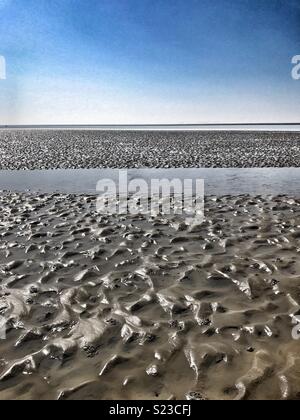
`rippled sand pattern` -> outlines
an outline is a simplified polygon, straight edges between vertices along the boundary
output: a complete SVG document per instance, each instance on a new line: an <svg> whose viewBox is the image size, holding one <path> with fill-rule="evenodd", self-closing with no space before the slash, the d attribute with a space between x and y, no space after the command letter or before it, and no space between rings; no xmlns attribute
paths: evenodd
<svg viewBox="0 0 300 420"><path fill-rule="evenodd" d="M111 168L188 168L211 167L229 168L268 167L300 167L300 132L238 132L223 131L219 132L205 131L194 132L176 131L135 131L57 130L0 130L0 169L6 170L27 169L46 169Z"/></svg>
<svg viewBox="0 0 300 420"><path fill-rule="evenodd" d="M300 235L300 201L282 197L276 198L247 197L207 199L205 222L191 231L178 216L101 216L95 212L95 198L82 196L2 194L0 200L0 285L0 315L7 320L7 338L0 341L0 399L89 399L164 399L169 398L184 399L300 399L300 364L299 341L292 340L293 316L299 315L300 283L299 239Z"/></svg>

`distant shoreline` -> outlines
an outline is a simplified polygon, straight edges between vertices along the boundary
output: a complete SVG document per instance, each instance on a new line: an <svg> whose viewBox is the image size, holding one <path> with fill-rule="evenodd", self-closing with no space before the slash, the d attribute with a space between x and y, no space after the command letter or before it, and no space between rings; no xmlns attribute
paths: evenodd
<svg viewBox="0 0 300 420"><path fill-rule="evenodd" d="M56 125L0 125L0 130L88 130L111 131L252 131L250 132L259 131L265 131L300 132L300 123L242 123L244 124L236 123L218 123L214 124L210 123L204 124L110 124L93 124L89 125L85 124L69 125L64 125L60 124Z"/></svg>
<svg viewBox="0 0 300 420"><path fill-rule="evenodd" d="M39 127L117 127L115 128L122 127L199 127L228 126L283 126L300 126L300 122L288 122L286 123L192 123L174 124L170 123L164 124L32 124L10 125L0 125L0 128L8 128Z"/></svg>

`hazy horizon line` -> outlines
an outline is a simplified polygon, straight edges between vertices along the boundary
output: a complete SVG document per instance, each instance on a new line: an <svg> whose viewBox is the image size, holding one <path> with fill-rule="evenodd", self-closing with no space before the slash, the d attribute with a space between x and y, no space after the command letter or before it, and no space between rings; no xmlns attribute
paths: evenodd
<svg viewBox="0 0 300 420"><path fill-rule="evenodd" d="M142 123L134 124L136 123L128 124L130 123L122 124L123 123L117 124L0 124L0 128L5 128L28 127L142 127L146 126L153 127L170 127L174 126L183 127L193 127L220 126L295 126L300 125L300 122L280 122L282 123L274 122L275 123L267 122L265 123L261 122L257 123L253 122L247 122L239 123L235 122L229 123L224 123L221 122L217 123Z"/></svg>

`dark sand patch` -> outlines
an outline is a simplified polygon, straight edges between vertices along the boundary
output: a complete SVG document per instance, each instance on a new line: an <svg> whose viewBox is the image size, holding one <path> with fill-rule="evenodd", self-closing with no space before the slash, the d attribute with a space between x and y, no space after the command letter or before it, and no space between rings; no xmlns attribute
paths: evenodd
<svg viewBox="0 0 300 420"><path fill-rule="evenodd" d="M211 167L227 168L246 167L300 167L300 133L294 132L236 132L222 131L218 132L208 131L189 132L181 131L176 132L160 131L137 131L55 130L2 130L0 132L0 169L47 169L112 168L188 168Z"/></svg>

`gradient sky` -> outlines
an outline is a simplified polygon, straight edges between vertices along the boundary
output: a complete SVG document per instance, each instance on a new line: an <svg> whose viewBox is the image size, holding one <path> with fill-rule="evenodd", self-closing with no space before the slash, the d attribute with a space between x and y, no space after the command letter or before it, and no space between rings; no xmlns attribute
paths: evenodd
<svg viewBox="0 0 300 420"><path fill-rule="evenodd" d="M19 0L0 0L0 55L5 56L7 63L7 81L0 80L0 124L75 124L246 122L300 122L300 82L291 79L292 57L300 53L300 0Z"/></svg>

